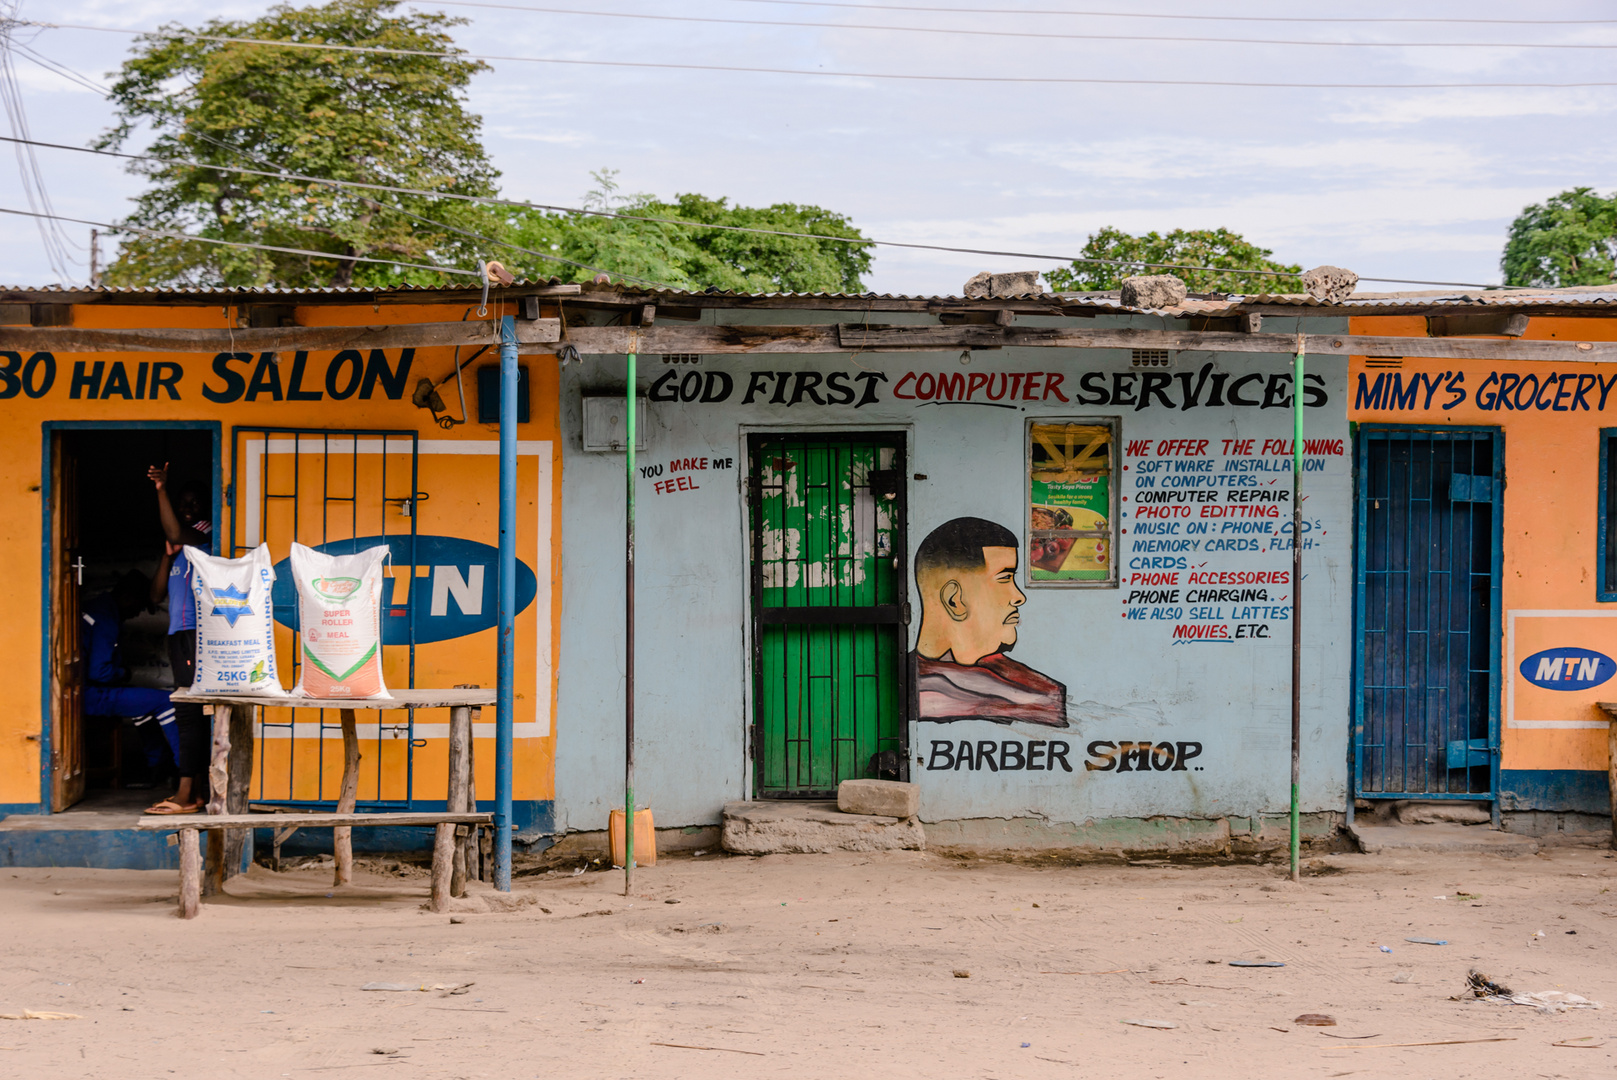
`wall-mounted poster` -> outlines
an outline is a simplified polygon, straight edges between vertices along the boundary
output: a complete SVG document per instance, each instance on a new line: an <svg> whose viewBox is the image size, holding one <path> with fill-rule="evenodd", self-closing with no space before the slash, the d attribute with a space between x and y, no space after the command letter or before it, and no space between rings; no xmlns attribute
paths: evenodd
<svg viewBox="0 0 1617 1080"><path fill-rule="evenodd" d="M1116 585L1114 482L1117 428L1115 418L1066 421L1029 421L1028 426L1028 525L1029 551L1027 579L1030 585L1051 584L1105 586Z"/></svg>

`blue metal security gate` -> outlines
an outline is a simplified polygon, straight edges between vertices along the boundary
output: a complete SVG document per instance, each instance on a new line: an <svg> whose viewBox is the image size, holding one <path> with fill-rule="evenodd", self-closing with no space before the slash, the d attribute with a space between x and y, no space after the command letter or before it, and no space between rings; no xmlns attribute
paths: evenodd
<svg viewBox="0 0 1617 1080"><path fill-rule="evenodd" d="M292 540L343 555L358 548L341 542L394 543L393 579L384 582L384 609L407 608L408 686L415 687L417 590L410 586L403 602L395 598L400 566L407 574L414 565L417 528L419 434L408 430L378 430L239 427L233 428L230 551L234 557L266 542L277 565L288 557ZM265 706L256 747L256 803L312 808L334 808L342 775L340 715L334 710ZM415 738L414 709L360 712L361 774L357 809L395 810L413 808L415 752L425 742ZM294 624L296 611L276 599L276 621L285 627ZM281 671L283 682L294 683L300 667L300 650L293 649L290 669ZM376 718L374 735L365 720Z"/></svg>
<svg viewBox="0 0 1617 1080"><path fill-rule="evenodd" d="M1499 752L1501 514L1504 477L1502 432L1489 428L1425 428L1367 425L1359 428L1356 449L1356 557L1354 707L1355 793L1356 797L1495 800Z"/></svg>

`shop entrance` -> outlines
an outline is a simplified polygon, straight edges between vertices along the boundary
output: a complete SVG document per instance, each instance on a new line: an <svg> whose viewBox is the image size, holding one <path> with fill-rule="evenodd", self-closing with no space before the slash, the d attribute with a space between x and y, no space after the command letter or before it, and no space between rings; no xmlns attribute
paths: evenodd
<svg viewBox="0 0 1617 1080"><path fill-rule="evenodd" d="M1367 424L1360 428L1357 447L1356 636L1354 693L1355 794L1360 797L1487 800L1495 798L1499 747L1501 516L1503 481L1503 436L1496 428L1425 429Z"/></svg>
<svg viewBox="0 0 1617 1080"><path fill-rule="evenodd" d="M47 472L45 549L48 656L46 663L45 796L51 809L135 810L151 802L173 776L172 715L166 708L166 693L173 685L167 650L168 615L165 602L150 603L149 587L165 547L153 485L146 475L148 467L168 465L171 492L192 489L218 526L218 425L205 422L123 423L46 423Z"/></svg>
<svg viewBox="0 0 1617 1080"><path fill-rule="evenodd" d="M905 438L901 432L850 434L762 434L749 437L749 476L755 795L764 798L833 798L840 780L907 777L904 716L909 695L906 662L907 578Z"/></svg>

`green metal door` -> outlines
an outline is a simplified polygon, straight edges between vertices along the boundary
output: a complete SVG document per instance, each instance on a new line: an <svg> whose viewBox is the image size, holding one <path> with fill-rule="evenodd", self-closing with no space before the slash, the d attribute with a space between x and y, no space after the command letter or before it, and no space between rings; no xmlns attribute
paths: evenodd
<svg viewBox="0 0 1617 1080"><path fill-rule="evenodd" d="M853 435L754 435L749 438L749 504L751 509L755 794L767 798L831 797L843 779L874 777L897 779L907 776L904 716L906 700L906 577L904 435L885 432Z"/></svg>

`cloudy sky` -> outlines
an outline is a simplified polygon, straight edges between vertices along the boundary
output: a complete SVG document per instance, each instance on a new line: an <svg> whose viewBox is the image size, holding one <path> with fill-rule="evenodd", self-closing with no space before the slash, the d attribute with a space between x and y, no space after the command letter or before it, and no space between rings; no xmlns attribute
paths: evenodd
<svg viewBox="0 0 1617 1080"><path fill-rule="evenodd" d="M456 36L470 53L504 57L475 82L470 96L507 196L576 205L600 167L616 168L627 191L724 195L745 203L812 202L846 214L872 238L1071 256L1104 224L1135 231L1226 226L1304 266L1333 262L1372 277L1494 283L1508 223L1526 205L1578 184L1612 191L1617 142L1610 138L1617 87L1505 87L1497 84L1617 82L1617 7L1594 0L1367 2L1327 8L1251 0L1214 4L1167 0L998 0L965 11L963 0L589 0L502 0L485 4L410 4L467 18ZM35 52L103 84L128 53L131 31L262 13L267 4L237 0L19 0L18 18L107 29L17 30ZM82 146L108 126L113 114L99 95L18 55L13 60L34 137ZM139 184L111 160L41 149L39 161L57 213L104 222L124 213ZM869 287L884 292L952 293L975 271L1051 267L1028 259L879 249ZM0 284L33 285L57 281L31 220L0 216ZM878 75L1331 84L1352 88L900 80ZM542 60L666 63L855 73L860 77L561 64ZM0 161L0 207L27 209L16 164ZM1362 21L1303 21L1285 14L1340 12ZM1375 90L1366 86L1416 82L1483 86Z"/></svg>

